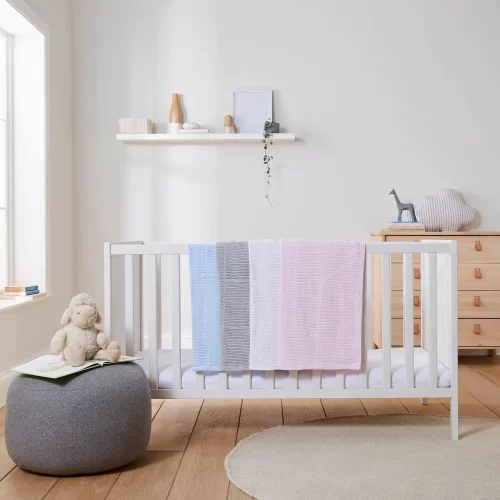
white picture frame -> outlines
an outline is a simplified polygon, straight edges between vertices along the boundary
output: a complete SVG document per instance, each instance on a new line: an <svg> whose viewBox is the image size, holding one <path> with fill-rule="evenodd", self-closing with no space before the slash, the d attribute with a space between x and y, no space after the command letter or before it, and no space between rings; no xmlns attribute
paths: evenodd
<svg viewBox="0 0 500 500"><path fill-rule="evenodd" d="M233 119L239 133L262 133L264 130L264 125L266 121L272 121L273 117L273 98L272 91L253 91L249 92L233 92Z"/></svg>

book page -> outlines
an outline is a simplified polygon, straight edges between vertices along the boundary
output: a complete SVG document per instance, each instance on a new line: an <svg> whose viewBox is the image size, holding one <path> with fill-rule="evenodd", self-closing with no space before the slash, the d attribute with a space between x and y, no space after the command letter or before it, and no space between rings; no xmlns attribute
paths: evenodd
<svg viewBox="0 0 500 500"><path fill-rule="evenodd" d="M32 375L41 377L54 379L73 374L87 369L93 366L98 367L101 363L97 361L88 361L81 365L76 367L70 365L59 355L44 355L10 370L15 372Z"/></svg>
<svg viewBox="0 0 500 500"><path fill-rule="evenodd" d="M109 364L115 363L103 360L90 360L79 366L74 367L70 365L59 355L43 355L29 362L11 369L11 371L24 374L46 378L55 379L74 374L86 370ZM122 356L117 363L133 361L141 359L141 358L126 356Z"/></svg>
<svg viewBox="0 0 500 500"><path fill-rule="evenodd" d="M97 361L102 364L110 364L121 363L125 362L141 360L143 358L128 356L122 355L119 360L115 362L105 360L103 361ZM95 359L94 362L96 361Z"/></svg>

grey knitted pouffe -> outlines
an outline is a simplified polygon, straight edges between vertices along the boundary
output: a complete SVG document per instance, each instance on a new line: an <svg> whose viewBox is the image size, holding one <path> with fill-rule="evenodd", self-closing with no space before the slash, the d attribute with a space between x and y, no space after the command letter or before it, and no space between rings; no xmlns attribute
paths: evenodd
<svg viewBox="0 0 500 500"><path fill-rule="evenodd" d="M122 363L97 368L57 380L51 380L22 375L15 378L9 389L6 406L6 443L9 454L14 462L24 469L43 474L60 475L87 474L101 472L128 464L144 454L149 442L151 426L151 405L149 385L142 368L134 363Z"/></svg>

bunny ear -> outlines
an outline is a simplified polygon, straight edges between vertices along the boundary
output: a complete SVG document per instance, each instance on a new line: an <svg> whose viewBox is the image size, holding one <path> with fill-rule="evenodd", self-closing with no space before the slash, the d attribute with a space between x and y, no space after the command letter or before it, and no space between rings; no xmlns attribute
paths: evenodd
<svg viewBox="0 0 500 500"><path fill-rule="evenodd" d="M102 319L100 314L98 310L96 310L97 312L97 316L96 323L99 324L102 322Z"/></svg>
<svg viewBox="0 0 500 500"><path fill-rule="evenodd" d="M61 325L64 325L69 323L71 314L70 308L67 308L63 314L62 318L61 319Z"/></svg>

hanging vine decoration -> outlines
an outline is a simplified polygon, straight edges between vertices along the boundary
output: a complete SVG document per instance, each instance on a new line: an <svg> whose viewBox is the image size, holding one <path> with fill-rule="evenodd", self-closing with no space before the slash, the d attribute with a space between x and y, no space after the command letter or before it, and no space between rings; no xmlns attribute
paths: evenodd
<svg viewBox="0 0 500 500"><path fill-rule="evenodd" d="M272 123L271 121L266 121L264 127L263 137L264 151L263 163L265 168L266 178L266 193L265 197L267 200L271 208L273 207L269 194L269 190L271 186L271 161L273 160L273 156L271 154L271 147L273 144L273 135L266 131L271 127Z"/></svg>

